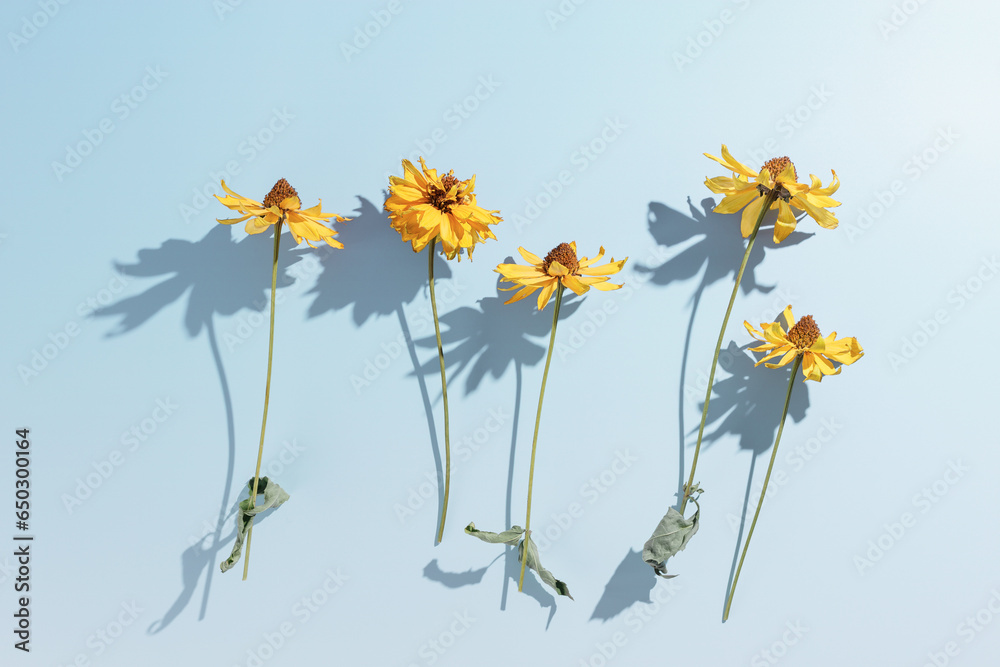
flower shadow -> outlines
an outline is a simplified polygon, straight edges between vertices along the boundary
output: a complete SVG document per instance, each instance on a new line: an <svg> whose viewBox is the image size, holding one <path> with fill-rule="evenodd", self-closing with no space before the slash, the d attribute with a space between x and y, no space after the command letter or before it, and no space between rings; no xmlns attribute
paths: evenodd
<svg viewBox="0 0 1000 667"><path fill-rule="evenodd" d="M207 572L199 616L199 621L205 618L214 570L213 561L233 535L223 536L226 518L237 510L229 501L234 475L236 437L231 393L221 356L214 321L216 315L230 316L244 309L264 311L268 308L273 254L273 235L250 235L234 243L230 226L214 225L202 239L196 242L174 239L167 240L160 247L140 250L135 264L115 263L115 268L123 275L140 278L166 278L138 295L127 297L94 311L92 317L119 318L116 326L106 336L115 337L130 333L152 319L155 315L188 294L184 317L184 330L192 339L205 330L220 384L227 426L227 471L218 518L209 545L203 539L181 554L183 589L175 602L162 619L151 626L148 632L156 633L166 628L191 600L203 570ZM278 288L286 287L294 283L287 270L298 259L287 242L279 256Z"/></svg>
<svg viewBox="0 0 1000 667"><path fill-rule="evenodd" d="M754 366L754 361L745 350L757 342L754 341L740 348L732 341L720 357L720 365L731 373L730 377L715 383L715 397L710 404L703 443L710 446L726 435L738 436L739 448L753 451L749 470L732 564L726 591L727 595L734 578L750 505L752 486L757 459L773 447L792 370L791 365L775 369ZM799 371L789 400L788 417L794 422L802 422L809 407L809 382L803 382ZM709 424L714 424L712 430L707 429Z"/></svg>
<svg viewBox="0 0 1000 667"><path fill-rule="evenodd" d="M745 252L746 243L739 232L739 215L714 213L715 200L710 197L703 198L698 209L688 197L688 214L676 210L658 202L650 202L647 220L650 234L664 250L688 244L683 249L658 266L638 265L635 270L648 275L648 281L655 285L665 286L690 279L701 273L701 277L690 300L691 312L683 347L678 396L678 460L677 509L683 496L686 436L684 418L684 397L689 350L694 323L702 296L708 287L721 280L729 278L734 282ZM755 272L767 253L779 248L769 231L776 219L776 212L770 212L764 217L755 245L748 258L740 289L745 295L755 291L769 294L776 286L757 283ZM796 246L813 235L796 231L791 234L781 243L780 247Z"/></svg>
<svg viewBox="0 0 1000 667"><path fill-rule="evenodd" d="M731 375L715 382L713 390L714 397L709 405L703 444L707 448L726 436L737 435L740 449L752 450L755 457L767 451L773 443L777 430L788 385L790 366L777 369L768 369L763 366L755 367L747 348L758 344L755 340L741 347L732 341L720 354L719 366ZM800 378L791 396L787 415L795 422L802 422L810 405L808 383L802 383ZM704 405L703 401L698 404L700 411ZM689 434L697 433L695 428Z"/></svg>
<svg viewBox="0 0 1000 667"><path fill-rule="evenodd" d="M449 348L445 355L446 370L450 365L449 382L465 374L465 395L475 391L487 375L498 381L513 365L515 374L515 391L505 510L505 526L512 526L512 494L523 383L523 367L536 365L544 359L547 351L547 337L551 334L553 312L538 311L536 299L530 297L511 304L504 304L513 294L501 289L505 284L499 276L495 286L497 296L485 297L477 301L478 308L462 307L442 316L442 345ZM570 291L564 298L560 311L560 319L571 316L582 304L582 300ZM438 374L439 360L432 358L413 372L417 375ZM416 341L417 346L436 349L436 337L430 336ZM500 609L505 609L511 578L505 576ZM547 592L539 588L535 596L543 606L548 606ZM514 547L505 547L506 557L517 563ZM514 263L513 257L507 256L505 263ZM519 580L520 564L514 578Z"/></svg>
<svg viewBox="0 0 1000 667"><path fill-rule="evenodd" d="M309 294L315 295L308 309L308 316L312 318L351 307L354 324L359 327L373 317L398 314L403 305L411 303L419 294L428 290L428 263L426 252L415 253L391 226L387 213L369 200L359 195L359 204L350 221L338 225L338 238L350 252L336 252L330 247L311 254L319 260L321 272ZM434 265L435 280L451 278L452 274L450 264L438 253Z"/></svg>
<svg viewBox="0 0 1000 667"><path fill-rule="evenodd" d="M316 284L308 293L315 295L308 309L308 318L314 318L350 307L353 322L358 328L374 317L396 314L413 368L419 370L420 364L404 308L423 292L429 292L428 261L424 253L415 253L391 226L387 212L358 194L359 205L349 222L338 225L338 238L351 252L335 253L330 249L321 249L314 255L318 260ZM438 515L442 512L444 499L444 471L432 404L424 375L416 374L425 414L438 481ZM435 280L451 278L452 273L450 265L439 253L434 260Z"/></svg>
<svg viewBox="0 0 1000 667"><path fill-rule="evenodd" d="M552 311L537 311L535 299L530 297L508 305L503 304L511 297L512 292L500 290L504 284L499 276L496 283L497 296L477 300L478 308L462 307L440 316L442 344L448 350L445 356L446 368L450 367L449 382L467 372L464 389L466 396L476 390L487 374L497 381L513 366L516 373L525 366L534 366L544 359L548 341L544 338L551 333ZM561 319L572 315L583 303L571 292L565 295L560 312ZM435 356L415 370L414 374L438 374L439 362ZM429 336L416 341L417 346L430 349L437 348L436 336ZM514 262L509 255L504 262Z"/></svg>

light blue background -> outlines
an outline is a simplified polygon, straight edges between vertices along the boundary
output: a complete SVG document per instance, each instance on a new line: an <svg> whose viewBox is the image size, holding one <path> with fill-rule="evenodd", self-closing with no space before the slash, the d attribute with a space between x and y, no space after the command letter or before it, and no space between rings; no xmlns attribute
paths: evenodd
<svg viewBox="0 0 1000 667"><path fill-rule="evenodd" d="M0 227L7 316L3 318L3 429L32 428L32 654L20 654L4 624L3 664L166 665L294 665L705 664L785 665L922 664L988 665L1000 648L998 548L996 390L991 341L997 326L997 228L990 184L998 148L996 6L985 2L707 3L399 3L264 2L70 3L15 1L1 8L5 215ZM789 155L801 175L841 176L839 230L821 230L810 218L779 248L763 232L725 340L737 348L750 342L741 321L769 322L786 304L864 345L865 359L821 384L797 384L773 479L728 623L720 622L742 517L754 511L788 375L757 367L739 350L720 374L698 476L704 488L702 530L669 567L679 578L658 581L637 554L686 476L712 349L741 252L737 217L704 216L705 178L725 173L702 155L724 144L754 168L770 156ZM420 377L441 439L442 419L423 258L402 245L379 212L388 174L401 174L400 158L424 154L431 166L476 178L479 201L506 218L470 263L439 263L441 309L448 338L454 461L452 495L445 540L434 547L438 474ZM462 535L467 521L492 531L523 521L529 450L550 309L534 320L530 302L498 308L494 267L522 245L538 254L571 239L589 256L602 244L617 258L628 256L621 292L587 294L562 320L549 381L535 479L534 530L548 537L542 563L570 585L575 602L505 579L503 550ZM268 340L260 313L269 294L271 239L216 224L230 213L209 197L223 174L236 192L259 199L283 176L312 204L356 219L340 226L343 251L284 246L265 466L292 496L286 505L256 526L249 580L216 569L231 547L231 509L255 459ZM0 465L3 531L13 534L13 456ZM120 463L79 505L65 503L116 452ZM15 598L8 554L2 562L0 607L11 628ZM82 142L97 143L70 172L52 166ZM400 311L411 335L421 377L402 334ZM512 439L517 443L508 502Z"/></svg>

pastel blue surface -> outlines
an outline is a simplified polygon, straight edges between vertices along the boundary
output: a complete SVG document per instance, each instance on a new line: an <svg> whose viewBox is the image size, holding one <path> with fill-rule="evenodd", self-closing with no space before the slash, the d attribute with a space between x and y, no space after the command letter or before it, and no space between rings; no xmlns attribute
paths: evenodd
<svg viewBox="0 0 1000 667"><path fill-rule="evenodd" d="M3 180L8 204L0 232L7 316L3 318L3 429L31 428L32 653L14 650L14 546L0 549L3 665L491 665L512 664L989 665L999 652L998 430L986 418L998 401L990 342L997 328L999 230L988 184L998 146L996 5L982 2L682 3L570 1L482 3L217 1L152 3L17 1L3 4ZM690 466L713 347L743 248L737 217L714 214L704 178L728 174L706 158L723 144L754 168L771 156L791 156L800 176L841 177L839 229L823 230L808 218L778 247L764 228L729 325L697 476L704 488L701 531L668 566L677 579L658 580L638 555ZM443 544L434 546L444 425L424 257L401 242L380 211L389 175L422 154L432 167L476 179L479 202L505 218L471 261L436 263L449 378L453 455L451 501ZM548 382L535 472L533 526L546 567L569 584L576 601L555 597L532 577L519 595L510 554L462 534L468 521L487 531L523 523L532 431L552 309L535 314L531 300L503 307L492 269L523 246L538 254L574 239L583 255L628 256L618 290L566 302ZM287 504L255 525L249 580L217 569L233 545L233 509L255 464L266 362L271 238L214 222L231 214L214 199L221 178L244 196L260 199L283 176L311 204L355 219L337 226L345 250L308 249L283 236L265 470L292 495ZM822 384L796 382L772 481L727 624L720 619L739 546L756 507L788 379L787 372L753 367L742 322L770 322L788 303L828 332L859 338L866 357ZM13 546L14 456L0 464L0 539Z"/></svg>

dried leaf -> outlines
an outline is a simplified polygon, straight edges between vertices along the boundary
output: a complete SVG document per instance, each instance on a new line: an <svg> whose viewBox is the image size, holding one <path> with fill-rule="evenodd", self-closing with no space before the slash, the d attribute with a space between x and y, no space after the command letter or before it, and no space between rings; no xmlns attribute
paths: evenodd
<svg viewBox="0 0 1000 667"><path fill-rule="evenodd" d="M489 543L504 543L512 546L520 537L524 531L521 527L515 525L511 528L499 534L487 531L481 531L476 528L474 522L471 522L465 529L466 533Z"/></svg>
<svg viewBox="0 0 1000 667"><path fill-rule="evenodd" d="M527 542L527 558L526 567L536 571L542 581L554 589L560 594L573 599L566 583L555 578L548 570L541 566L539 559L539 553L537 547L529 535L526 540L522 540L519 546L519 563L523 557L525 549L524 546Z"/></svg>
<svg viewBox="0 0 1000 667"><path fill-rule="evenodd" d="M661 520L651 536L644 545L642 556L644 561L652 566L656 574L665 578L671 578L678 575L667 575L666 564L667 559L684 549L698 529L699 523L700 507L695 500L697 508L691 519L685 519L675 508L671 507Z"/></svg>
<svg viewBox="0 0 1000 667"><path fill-rule="evenodd" d="M236 540L230 557L220 564L221 571L225 572L232 568L238 561L241 555L243 543L252 517L269 509L279 507L291 497L277 484L268 480L267 476L260 478L258 485L258 494L263 493L264 497L264 503L255 505L251 510L250 505L251 499L249 498L239 503L240 511L237 515L237 531ZM248 483L248 488L252 494L253 486L253 477Z"/></svg>
<svg viewBox="0 0 1000 667"><path fill-rule="evenodd" d="M505 531L498 533L477 530L475 524L471 522L465 529L466 533L489 543L501 543L512 547L516 541L518 548L518 563L523 562L525 550L525 543L527 543L527 561L525 565L537 573L541 580L559 593L573 599L569 592L567 584L557 579L540 564L538 548L529 535L526 539L521 539L524 534L524 529L516 525Z"/></svg>

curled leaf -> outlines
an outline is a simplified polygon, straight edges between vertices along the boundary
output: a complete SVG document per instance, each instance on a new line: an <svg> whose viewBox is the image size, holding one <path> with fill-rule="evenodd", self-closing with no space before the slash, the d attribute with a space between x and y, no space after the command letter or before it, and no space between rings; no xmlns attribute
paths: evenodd
<svg viewBox="0 0 1000 667"><path fill-rule="evenodd" d="M657 575L666 578L671 578L678 575L668 575L666 568L667 559L684 549L689 541L698 530L699 523L700 507L695 499L696 510L690 519L686 519L672 506L659 522L653 534L644 545L642 556L644 561L652 566Z"/></svg>
<svg viewBox="0 0 1000 667"><path fill-rule="evenodd" d="M290 496L277 484L268 480L267 476L260 478L258 485L258 494L263 493L265 501L250 508L251 499L249 498L239 503L240 511L237 515L237 531L236 540L231 555L220 564L221 571L226 572L236 564L241 556L242 546L250 525L252 517L269 509L281 506ZM253 477L247 484L249 491L253 491Z"/></svg>
<svg viewBox="0 0 1000 667"><path fill-rule="evenodd" d="M489 543L504 543L512 546L520 537L524 531L521 527L516 525L509 529L500 533L489 532L476 529L474 522L471 522L465 529L466 533Z"/></svg>
<svg viewBox="0 0 1000 667"><path fill-rule="evenodd" d="M540 565L538 548L529 535L526 539L521 541L519 545L519 553L518 557L520 563L524 556L526 543L527 559L526 566L536 572L544 583L550 586L560 594L573 599L566 583L557 579L546 569Z"/></svg>
<svg viewBox="0 0 1000 667"><path fill-rule="evenodd" d="M465 529L466 533L489 543L502 543L512 547L517 542L518 550L518 563L523 562L525 551L525 546L527 542L527 561L525 565L536 572L541 580L559 593L573 599L569 592L567 584L557 579L540 564L538 548L529 536L525 539L521 539L524 535L524 529L516 525L505 531L498 533L478 530L472 521Z"/></svg>

